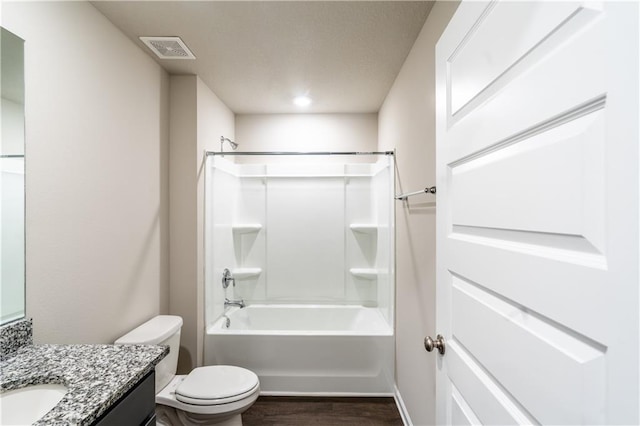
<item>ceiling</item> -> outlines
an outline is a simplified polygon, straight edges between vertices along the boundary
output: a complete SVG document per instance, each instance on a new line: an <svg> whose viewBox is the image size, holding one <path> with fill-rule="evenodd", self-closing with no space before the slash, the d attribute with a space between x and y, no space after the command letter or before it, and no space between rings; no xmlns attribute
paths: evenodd
<svg viewBox="0 0 640 426"><path fill-rule="evenodd" d="M352 113L377 112L420 31L433 4L428 1L144 1L93 1L95 7L171 74L197 74L233 112L238 114L259 113ZM138 36L179 36L196 56L195 60L160 60L139 40ZM303 110L292 104L292 97L307 93L314 102Z"/></svg>

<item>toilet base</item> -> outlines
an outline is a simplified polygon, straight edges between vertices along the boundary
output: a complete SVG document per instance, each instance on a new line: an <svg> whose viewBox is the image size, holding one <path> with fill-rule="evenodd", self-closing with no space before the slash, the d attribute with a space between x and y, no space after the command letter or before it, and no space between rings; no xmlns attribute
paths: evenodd
<svg viewBox="0 0 640 426"><path fill-rule="evenodd" d="M232 414L228 416L214 415L202 415L185 412L172 407L156 404L156 425L161 426L204 426L208 425L227 426L242 426L242 419L240 413Z"/></svg>

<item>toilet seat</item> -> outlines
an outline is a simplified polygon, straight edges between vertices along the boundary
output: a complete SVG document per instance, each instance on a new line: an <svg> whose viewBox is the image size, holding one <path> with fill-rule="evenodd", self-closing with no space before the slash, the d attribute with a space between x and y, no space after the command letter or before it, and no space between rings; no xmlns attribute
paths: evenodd
<svg viewBox="0 0 640 426"><path fill-rule="evenodd" d="M184 403L207 406L221 404L225 404L241 400L255 392L259 385L259 380L257 375L251 371L237 366L216 365L196 368L177 386L175 393L176 399Z"/></svg>
<svg viewBox="0 0 640 426"><path fill-rule="evenodd" d="M177 389L188 376L182 375L178 375L173 377L169 384L162 389L156 396L156 404L167 406L189 413L208 415L230 415L243 412L254 403L260 393L260 389L259 384L254 388L248 392L238 395L235 401L226 403L222 402L225 398L211 399L207 399L208 405L199 405L180 401L177 397Z"/></svg>

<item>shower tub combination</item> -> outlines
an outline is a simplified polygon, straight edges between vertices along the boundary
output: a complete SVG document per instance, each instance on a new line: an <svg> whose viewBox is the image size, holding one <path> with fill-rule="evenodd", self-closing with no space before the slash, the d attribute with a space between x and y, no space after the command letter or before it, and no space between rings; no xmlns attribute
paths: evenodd
<svg viewBox="0 0 640 426"><path fill-rule="evenodd" d="M394 162L392 152L335 154L302 156L296 153L248 153L226 152L223 156L208 152L205 170L205 322L204 360L206 365L230 364L247 368L259 375L262 395L373 396L394 395L394 337L393 328L395 285L394 256ZM247 307L225 306L225 299L243 302ZM233 280L223 273L226 269L232 274Z"/></svg>
<svg viewBox="0 0 640 426"><path fill-rule="evenodd" d="M358 306L304 305L251 305L244 308L231 308L226 314L230 321L226 328L226 318L222 317L207 329L205 346L206 364L230 364L239 365L254 371L260 378L262 395L350 395L388 396L393 394L393 335L392 330L377 309Z"/></svg>

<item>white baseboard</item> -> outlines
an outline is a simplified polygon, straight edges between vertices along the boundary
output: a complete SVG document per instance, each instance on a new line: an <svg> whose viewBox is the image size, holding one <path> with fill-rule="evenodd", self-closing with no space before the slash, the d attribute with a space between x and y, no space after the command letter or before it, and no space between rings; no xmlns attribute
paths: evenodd
<svg viewBox="0 0 640 426"><path fill-rule="evenodd" d="M413 424L408 413L405 405L402 398L399 390L395 384L394 387L394 399L396 403L399 412L404 425L407 426L413 426Z"/></svg>

